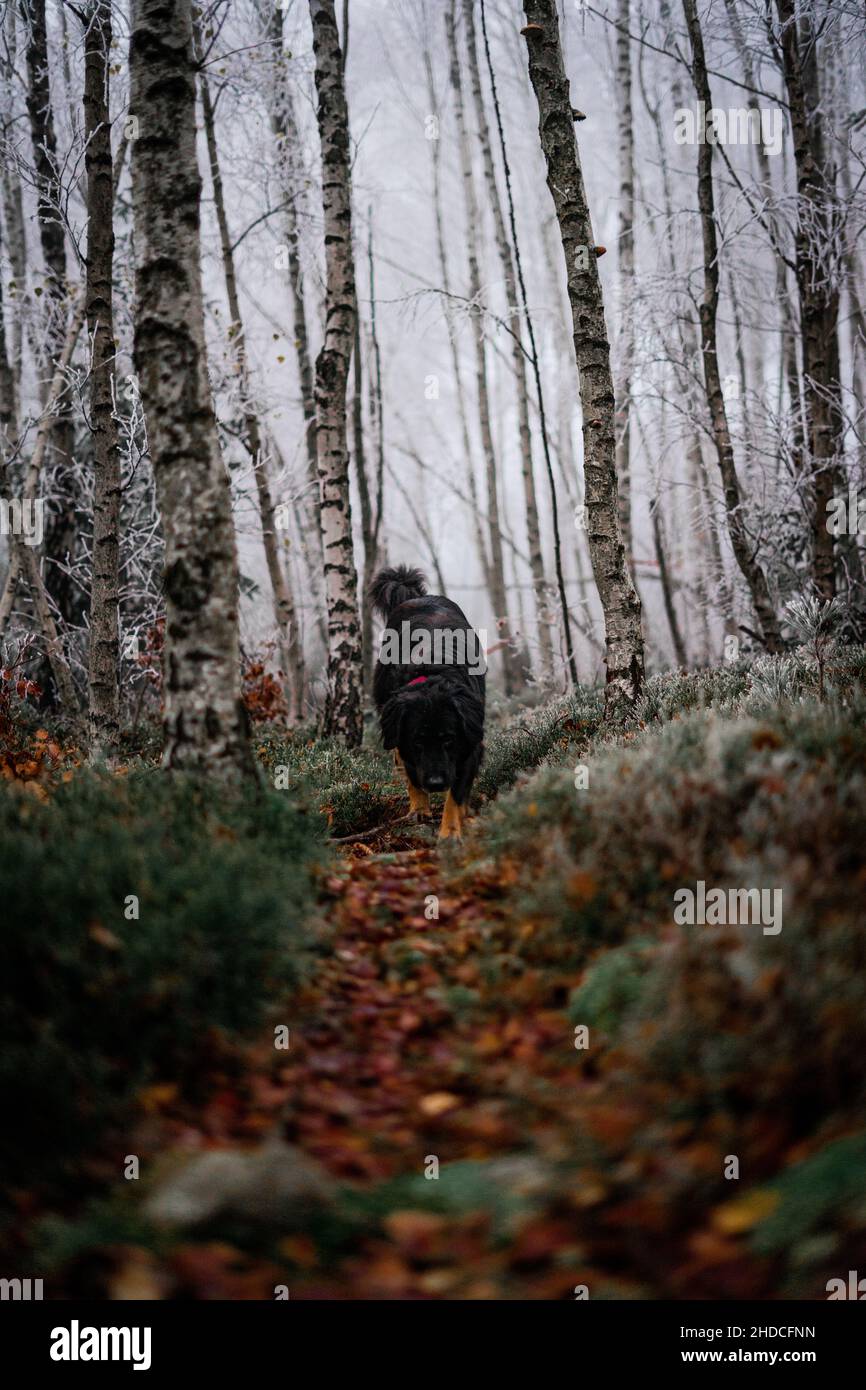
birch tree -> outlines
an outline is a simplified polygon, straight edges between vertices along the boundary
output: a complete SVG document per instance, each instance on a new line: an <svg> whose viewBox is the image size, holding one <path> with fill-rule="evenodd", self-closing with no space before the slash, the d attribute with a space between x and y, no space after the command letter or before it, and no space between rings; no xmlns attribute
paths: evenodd
<svg viewBox="0 0 866 1390"><path fill-rule="evenodd" d="M132 178L136 255L135 366L140 382L166 545L164 584L166 611L164 687L166 766L233 782L254 775L240 690L237 563L228 479L221 459L207 373L199 253L199 212L201 184L196 158L195 73L192 52L191 0L179 0L170 8L160 0L134 0L130 54L131 108L140 128L133 145Z"/></svg>
<svg viewBox="0 0 866 1390"><path fill-rule="evenodd" d="M326 313L324 341L316 362L315 395L317 418L317 447L328 635L328 682L323 733L341 738L350 748L360 744L363 733L361 695L363 678L356 573L353 551L347 444L346 391L355 330L356 302L353 258L348 117L343 80L343 66L333 0L310 0L321 150L326 281Z"/></svg>
<svg viewBox="0 0 866 1390"><path fill-rule="evenodd" d="M540 141L564 253L583 421L585 500L589 554L605 621L607 681L606 702L609 713L616 718L636 700L644 682L644 653L640 601L627 568L619 519L615 460L614 397L603 302L592 229L573 124L574 118L563 58L555 0L524 0L529 73L538 108Z"/></svg>

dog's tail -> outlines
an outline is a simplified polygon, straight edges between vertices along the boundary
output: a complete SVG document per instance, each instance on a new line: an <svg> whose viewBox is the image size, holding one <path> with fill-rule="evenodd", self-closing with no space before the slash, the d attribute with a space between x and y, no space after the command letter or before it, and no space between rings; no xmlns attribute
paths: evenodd
<svg viewBox="0 0 866 1390"><path fill-rule="evenodd" d="M395 608L409 599L424 596L427 590L425 577L419 569L405 566L395 566L381 569L369 585L369 595L375 610L386 620Z"/></svg>

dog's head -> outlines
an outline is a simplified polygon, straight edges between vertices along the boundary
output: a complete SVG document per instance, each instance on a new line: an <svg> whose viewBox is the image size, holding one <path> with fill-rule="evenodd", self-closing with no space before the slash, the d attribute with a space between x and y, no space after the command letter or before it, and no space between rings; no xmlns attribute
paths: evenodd
<svg viewBox="0 0 866 1390"><path fill-rule="evenodd" d="M447 677L427 680L404 687L388 700L381 711L381 726L384 748L397 750L413 785L424 791L444 791L455 782L458 766L483 738L484 708L482 698L462 681Z"/></svg>

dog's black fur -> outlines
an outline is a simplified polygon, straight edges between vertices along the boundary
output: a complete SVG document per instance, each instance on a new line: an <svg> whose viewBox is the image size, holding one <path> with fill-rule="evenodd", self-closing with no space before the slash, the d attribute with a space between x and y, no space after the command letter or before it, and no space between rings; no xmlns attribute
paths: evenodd
<svg viewBox="0 0 866 1390"><path fill-rule="evenodd" d="M476 635L460 608L445 596L427 595L425 578L419 570L402 566L380 570L370 585L370 596L375 608L399 637L402 623L409 622L412 635L426 629L431 635L437 628L466 633L469 655L466 663L434 664L396 664L377 661L373 682L373 696L379 714L384 747L397 750L411 785L422 792L449 791L459 807L464 807L482 760L485 702L485 675L471 672L482 651ZM423 676L424 682L410 684Z"/></svg>

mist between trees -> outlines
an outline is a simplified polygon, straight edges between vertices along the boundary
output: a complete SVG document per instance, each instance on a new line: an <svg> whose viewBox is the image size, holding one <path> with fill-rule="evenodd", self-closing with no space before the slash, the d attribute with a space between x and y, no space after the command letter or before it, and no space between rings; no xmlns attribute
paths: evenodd
<svg viewBox="0 0 866 1390"><path fill-rule="evenodd" d="M612 721L631 710L650 669L715 665L726 655L784 651L788 604L813 600L850 639L863 638L863 542L856 521L864 474L864 17L842 2L621 0L615 5L449 0L176 3L25 0L4 5L0 51L2 146L0 304L0 620L5 658L98 760L115 758L121 727L162 717L169 765L242 779L253 774L242 702L244 670L265 672L284 716L358 745L378 637L365 589L385 559L417 564L489 634L491 685L505 696L602 682Z"/></svg>

